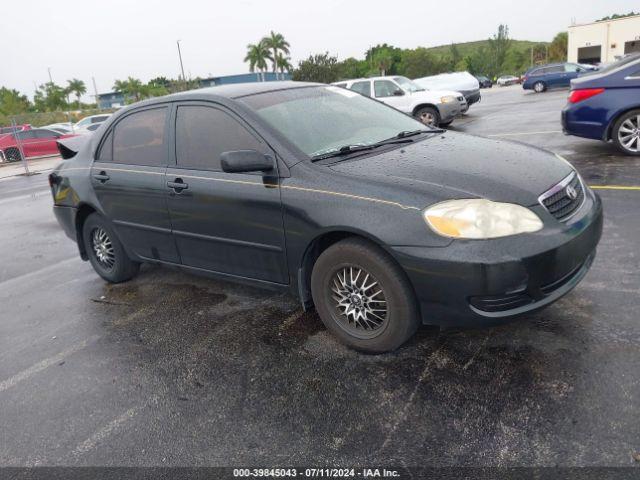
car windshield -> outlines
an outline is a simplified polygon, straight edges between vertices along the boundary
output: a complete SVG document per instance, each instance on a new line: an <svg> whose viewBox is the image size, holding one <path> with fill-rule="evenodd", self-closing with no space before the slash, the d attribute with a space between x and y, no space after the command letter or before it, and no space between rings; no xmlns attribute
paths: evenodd
<svg viewBox="0 0 640 480"><path fill-rule="evenodd" d="M333 86L290 89L247 96L240 99L251 108L268 124L308 156L313 157L333 152L345 146L370 145L393 137L402 132L429 129L424 124L392 108L352 91Z"/></svg>
<svg viewBox="0 0 640 480"><path fill-rule="evenodd" d="M424 91L424 88L409 79L405 77L397 76L399 77L393 77L393 80L404 90L408 92Z"/></svg>

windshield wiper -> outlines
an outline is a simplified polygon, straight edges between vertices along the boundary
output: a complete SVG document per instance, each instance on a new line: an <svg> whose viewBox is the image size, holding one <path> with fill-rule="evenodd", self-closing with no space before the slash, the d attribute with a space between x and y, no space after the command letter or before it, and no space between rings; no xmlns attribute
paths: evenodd
<svg viewBox="0 0 640 480"><path fill-rule="evenodd" d="M428 130L422 129L415 130L411 131L402 131L397 134L394 138L405 138L417 135L424 133L442 133L446 130L433 128Z"/></svg>
<svg viewBox="0 0 640 480"><path fill-rule="evenodd" d="M319 154L311 157L311 161L316 161L363 151L372 150L381 146L393 144L410 143L414 141L412 140L396 136L382 141L367 145L347 145L343 146L338 149L323 154Z"/></svg>

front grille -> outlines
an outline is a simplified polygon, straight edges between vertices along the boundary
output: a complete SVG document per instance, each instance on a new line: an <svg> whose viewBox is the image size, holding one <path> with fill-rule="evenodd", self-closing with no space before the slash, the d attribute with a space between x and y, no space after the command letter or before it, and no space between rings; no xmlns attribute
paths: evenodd
<svg viewBox="0 0 640 480"><path fill-rule="evenodd" d="M557 219L561 221L566 221L579 209L583 202L585 197L584 188L580 179L576 172L572 172L569 176L546 192L541 195L539 199L540 203Z"/></svg>

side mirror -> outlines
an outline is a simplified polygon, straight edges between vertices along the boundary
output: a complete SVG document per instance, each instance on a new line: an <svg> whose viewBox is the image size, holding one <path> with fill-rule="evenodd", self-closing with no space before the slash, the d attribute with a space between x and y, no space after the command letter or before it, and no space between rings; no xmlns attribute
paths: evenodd
<svg viewBox="0 0 640 480"><path fill-rule="evenodd" d="M221 164L223 172L232 173L266 172L274 169L274 159L271 157L253 150L239 150L237 151L229 151L221 153Z"/></svg>
<svg viewBox="0 0 640 480"><path fill-rule="evenodd" d="M394 96L403 96L405 94L403 90L401 89L395 89L393 93Z"/></svg>

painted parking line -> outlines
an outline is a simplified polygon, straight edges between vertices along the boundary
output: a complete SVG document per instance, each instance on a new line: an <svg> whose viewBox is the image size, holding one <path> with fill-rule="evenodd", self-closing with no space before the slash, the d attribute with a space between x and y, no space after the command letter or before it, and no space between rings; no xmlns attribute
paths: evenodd
<svg viewBox="0 0 640 480"><path fill-rule="evenodd" d="M591 189L604 190L623 190L636 191L640 191L640 186L630 186L608 185L591 185L589 186Z"/></svg>
<svg viewBox="0 0 640 480"><path fill-rule="evenodd" d="M1 382L0 383L0 393L10 388L44 370L60 362L69 356L83 349L91 343L95 342L99 337L97 336L93 336L74 345L60 353L35 364L19 373Z"/></svg>
<svg viewBox="0 0 640 480"><path fill-rule="evenodd" d="M495 134L485 135L485 136L489 137L493 137L516 136L527 135L548 134L552 134L563 133L563 131L561 130L555 130L553 131L547 131L525 132L519 132L507 133Z"/></svg>

